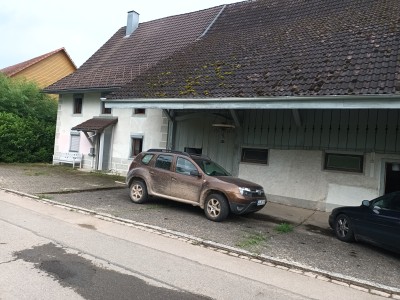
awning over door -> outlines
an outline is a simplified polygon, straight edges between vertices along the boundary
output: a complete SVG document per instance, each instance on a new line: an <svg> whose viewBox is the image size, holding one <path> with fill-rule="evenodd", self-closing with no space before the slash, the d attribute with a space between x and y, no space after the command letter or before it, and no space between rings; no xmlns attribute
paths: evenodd
<svg viewBox="0 0 400 300"><path fill-rule="evenodd" d="M104 118L96 117L91 119L90 119L80 124L73 127L72 130L74 130L86 132L101 132L106 128L117 123L118 122L118 118Z"/></svg>

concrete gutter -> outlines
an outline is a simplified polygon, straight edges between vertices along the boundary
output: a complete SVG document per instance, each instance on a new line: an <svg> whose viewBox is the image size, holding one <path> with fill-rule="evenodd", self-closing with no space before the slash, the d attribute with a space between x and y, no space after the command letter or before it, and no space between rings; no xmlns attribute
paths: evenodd
<svg viewBox="0 0 400 300"><path fill-rule="evenodd" d="M157 98L149 99L145 98L129 99L103 99L106 108L141 108L164 109L400 109L400 95L359 95L355 96L341 95L333 95L331 96L291 96L269 97L243 97L207 98L189 98L185 99L177 98Z"/></svg>

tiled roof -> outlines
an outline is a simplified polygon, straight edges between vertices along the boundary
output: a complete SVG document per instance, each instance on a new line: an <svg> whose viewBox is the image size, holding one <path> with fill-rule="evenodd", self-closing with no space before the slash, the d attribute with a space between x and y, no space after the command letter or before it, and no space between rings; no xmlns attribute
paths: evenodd
<svg viewBox="0 0 400 300"><path fill-rule="evenodd" d="M101 131L108 127L117 123L118 122L118 118L97 118L97 117L88 120L80 124L73 127L72 130L96 132L97 131Z"/></svg>
<svg viewBox="0 0 400 300"><path fill-rule="evenodd" d="M93 89L111 89L122 86L131 81L150 67L154 65L160 60L168 57L178 50L186 46L194 41L204 32L220 11L222 6L216 7L191 13L168 17L148 22L140 23L138 28L129 37L125 37L125 27L120 28L106 43L75 72L45 89L45 92Z"/></svg>
<svg viewBox="0 0 400 300"><path fill-rule="evenodd" d="M69 56L66 51L65 48L61 48L50 52L34 58L15 65L4 68L0 70L0 72L4 73L7 76L11 77L31 66L59 52L65 52L65 53L69 58ZM72 60L73 59L70 59L72 64L74 64Z"/></svg>
<svg viewBox="0 0 400 300"><path fill-rule="evenodd" d="M242 2L228 5L206 36L159 63L112 96L119 99L148 98L181 98L287 96L345 95L378 94L400 94L400 7L399 0L278 0L259 0Z"/></svg>

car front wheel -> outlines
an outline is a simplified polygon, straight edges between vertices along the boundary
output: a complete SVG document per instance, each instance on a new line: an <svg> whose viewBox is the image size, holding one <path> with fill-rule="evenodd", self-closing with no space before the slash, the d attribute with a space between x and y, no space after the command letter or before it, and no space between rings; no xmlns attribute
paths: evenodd
<svg viewBox="0 0 400 300"><path fill-rule="evenodd" d="M205 202L205 206L204 209L206 217L210 220L217 222L223 221L228 216L229 212L229 206L224 196L217 194L212 194L207 197L207 198Z"/></svg>
<svg viewBox="0 0 400 300"><path fill-rule="evenodd" d="M349 217L343 214L341 214L336 218L335 225L335 233L338 239L345 242L350 242L354 241L354 233L352 224Z"/></svg>
<svg viewBox="0 0 400 300"><path fill-rule="evenodd" d="M133 202L139 204L143 203L147 200L148 194L147 196L147 191L146 184L142 181L138 180L134 180L130 186L130 198L132 201Z"/></svg>

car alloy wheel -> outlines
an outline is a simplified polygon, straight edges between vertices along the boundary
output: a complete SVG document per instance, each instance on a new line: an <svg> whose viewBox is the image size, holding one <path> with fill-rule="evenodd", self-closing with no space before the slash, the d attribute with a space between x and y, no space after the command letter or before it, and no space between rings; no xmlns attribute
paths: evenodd
<svg viewBox="0 0 400 300"><path fill-rule="evenodd" d="M338 227L337 231L340 236L343 237L347 236L349 230L349 226L347 220L348 219L343 218L338 220Z"/></svg>
<svg viewBox="0 0 400 300"><path fill-rule="evenodd" d="M229 212L229 206L224 196L219 194L212 194L207 197L205 204L204 210L207 218L213 221L214 221L218 222L223 220L228 216Z"/></svg>
<svg viewBox="0 0 400 300"><path fill-rule="evenodd" d="M136 180L134 181L133 181L130 187L130 196L131 200L135 203L140 203L138 204L145 202L147 199L147 191L145 183L142 181Z"/></svg>
<svg viewBox="0 0 400 300"><path fill-rule="evenodd" d="M135 200L140 200L143 195L143 190L141 186L137 184L136 184L134 185L133 186L131 190L132 196Z"/></svg>
<svg viewBox="0 0 400 300"><path fill-rule="evenodd" d="M211 199L207 204L207 210L211 217L216 218L220 215L221 209L219 201L215 199Z"/></svg>
<svg viewBox="0 0 400 300"><path fill-rule="evenodd" d="M354 234L351 222L348 216L341 214L336 218L336 222L335 231L337 238L342 241L349 242L354 240Z"/></svg>

